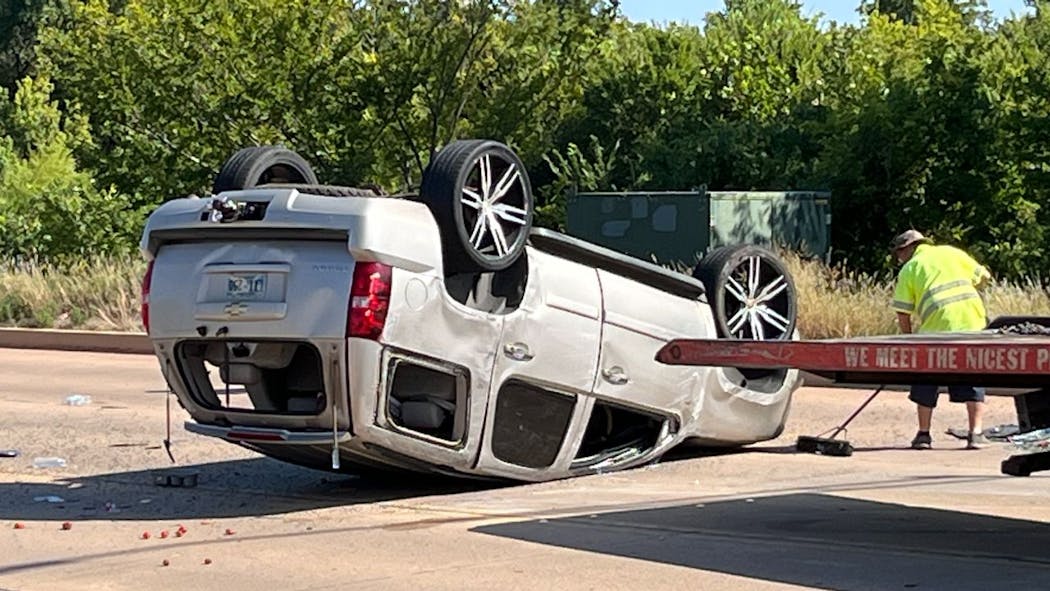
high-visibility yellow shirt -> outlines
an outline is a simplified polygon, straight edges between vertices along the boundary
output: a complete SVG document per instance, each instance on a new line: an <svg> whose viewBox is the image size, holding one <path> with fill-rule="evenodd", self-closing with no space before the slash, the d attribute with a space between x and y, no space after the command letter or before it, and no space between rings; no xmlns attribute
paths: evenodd
<svg viewBox="0 0 1050 591"><path fill-rule="evenodd" d="M990 277L989 271L961 249L948 246L922 244L917 247L913 256L900 270L897 281L892 306L896 311L913 315L919 319L917 332L921 333L978 330L984 329L987 324L985 308L975 287Z"/></svg>

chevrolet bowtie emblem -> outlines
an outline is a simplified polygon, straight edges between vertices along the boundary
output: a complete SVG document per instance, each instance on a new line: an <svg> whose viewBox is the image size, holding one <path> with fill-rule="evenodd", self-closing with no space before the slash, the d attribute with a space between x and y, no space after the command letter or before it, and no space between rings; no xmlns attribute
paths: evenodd
<svg viewBox="0 0 1050 591"><path fill-rule="evenodd" d="M223 310L226 315L233 317L239 316L247 311L249 307L248 305L239 302L235 302L229 304L225 306Z"/></svg>

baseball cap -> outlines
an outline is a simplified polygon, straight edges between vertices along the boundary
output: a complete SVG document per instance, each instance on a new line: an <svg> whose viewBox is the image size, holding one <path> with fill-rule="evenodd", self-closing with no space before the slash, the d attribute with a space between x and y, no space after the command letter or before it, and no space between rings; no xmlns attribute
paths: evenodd
<svg viewBox="0 0 1050 591"><path fill-rule="evenodd" d="M914 229L910 229L896 236L891 243L891 250L895 251L901 249L918 242L923 242L930 243L929 239L925 237L922 233Z"/></svg>

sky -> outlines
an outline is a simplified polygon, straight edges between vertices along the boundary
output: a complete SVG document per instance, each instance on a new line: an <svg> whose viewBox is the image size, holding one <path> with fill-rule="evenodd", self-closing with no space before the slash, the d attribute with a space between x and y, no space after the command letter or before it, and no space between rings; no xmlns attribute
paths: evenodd
<svg viewBox="0 0 1050 591"><path fill-rule="evenodd" d="M722 0L621 0L620 6L623 13L632 21L661 23L673 21L702 25L705 13L722 10L724 5ZM842 23L859 23L859 17L855 8L860 4L860 0L802 0L803 12L806 16L818 13L824 13L824 20L832 20ZM988 0L987 4L997 19L1007 17L1012 12L1020 14L1026 11L1024 0Z"/></svg>

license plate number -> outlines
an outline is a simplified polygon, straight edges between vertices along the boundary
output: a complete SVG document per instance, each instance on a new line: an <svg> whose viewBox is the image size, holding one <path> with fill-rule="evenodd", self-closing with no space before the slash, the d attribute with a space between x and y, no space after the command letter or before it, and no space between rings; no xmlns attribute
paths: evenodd
<svg viewBox="0 0 1050 591"><path fill-rule="evenodd" d="M226 289L226 294L228 298L232 298L249 299L262 297L266 293L267 276L264 274L253 274L249 275L232 275L228 277Z"/></svg>

